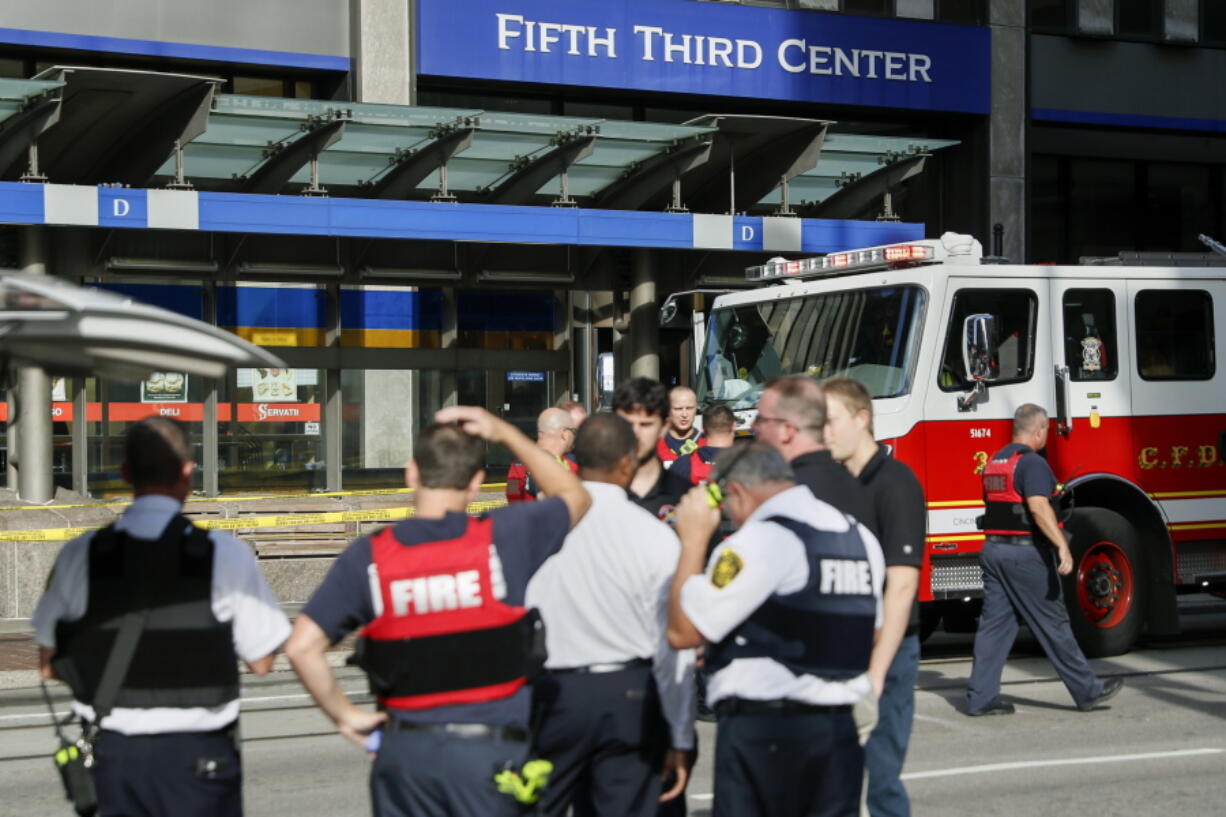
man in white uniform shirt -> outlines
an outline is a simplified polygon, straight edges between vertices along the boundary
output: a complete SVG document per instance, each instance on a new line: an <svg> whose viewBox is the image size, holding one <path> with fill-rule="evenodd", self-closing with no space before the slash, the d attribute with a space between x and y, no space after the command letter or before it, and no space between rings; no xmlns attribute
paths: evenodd
<svg viewBox="0 0 1226 817"><path fill-rule="evenodd" d="M103 715L95 745L93 774L101 815L173 814L177 817L237 817L242 814L241 769L235 729L239 713L238 658L260 675L269 672L275 652L289 635L290 625L265 581L249 546L225 532L200 530L180 515L194 472L190 440L182 424L158 416L135 423L126 434L123 476L134 488L134 500L115 524L72 540L61 551L32 619L43 678L64 680L74 690L74 711L89 723L97 717L92 703L105 697L102 680L113 645L124 638L122 621L135 615L144 617L135 648L109 714Z"/></svg>
<svg viewBox="0 0 1226 817"><path fill-rule="evenodd" d="M737 531L717 547L704 574L703 564L707 543L721 516L708 502L708 485L694 488L678 507L676 528L683 549L671 590L668 641L677 648L706 644L706 666L711 673L706 696L718 716L714 817L852 817L858 813L864 761L851 706L873 692L867 670L879 620L884 564L878 541L867 529L794 482L789 465L775 449L757 442L731 449L717 460L712 480Z"/></svg>
<svg viewBox="0 0 1226 817"><path fill-rule="evenodd" d="M585 486L593 500L592 508L529 583L525 604L539 609L546 626L548 653L545 674L535 682L536 703L543 713L535 750L556 766L543 798L546 815L564 815L573 802L577 814L618 815L655 815L659 802L682 798L688 775L688 752L693 746L693 651L671 649L666 640L668 593L681 547L671 529L628 498L627 490L636 467L636 439L631 425L614 413L590 416L579 430L574 451ZM663 778L671 776L670 790L661 793Z"/></svg>

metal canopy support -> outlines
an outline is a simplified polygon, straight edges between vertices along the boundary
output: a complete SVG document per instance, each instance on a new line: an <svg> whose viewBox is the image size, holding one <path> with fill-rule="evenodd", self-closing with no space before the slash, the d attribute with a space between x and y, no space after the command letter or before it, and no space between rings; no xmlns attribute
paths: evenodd
<svg viewBox="0 0 1226 817"><path fill-rule="evenodd" d="M260 194L277 194L293 176L309 163L312 167L312 183L302 192L310 194L318 194L325 191L318 184L318 158L320 153L340 140L348 120L342 111L333 111L333 118L312 117L304 127L304 132L299 138L291 142L271 143L265 153L265 160L245 177L240 192Z"/></svg>
<svg viewBox="0 0 1226 817"><path fill-rule="evenodd" d="M829 122L819 120L776 117L718 115L701 117L685 124L717 127L718 131L709 161L689 171L683 180L690 192L688 196L691 207L701 212L745 212L764 198L783 178L788 180L816 166Z"/></svg>
<svg viewBox="0 0 1226 817"><path fill-rule="evenodd" d="M20 424L20 436L18 442L18 494L23 501L40 503L52 500L54 493L52 470L52 428L50 390L50 381L44 369L26 364L19 371L18 419ZM29 226L22 229L21 260L23 270L26 274L43 276L47 275L47 244L45 228L40 226Z"/></svg>
<svg viewBox="0 0 1226 817"><path fill-rule="evenodd" d="M526 204L530 202L538 190L552 178L565 174L571 165L591 155L594 150L598 135L589 128L589 133L569 132L558 133L551 141L552 148L537 158L519 157L510 165L510 176L490 190L485 201L494 204ZM562 184L562 197L554 202L568 207L565 181Z"/></svg>
<svg viewBox="0 0 1226 817"><path fill-rule="evenodd" d="M20 112L4 121L0 128L0 175L6 176L14 164L34 150L33 163L37 164L37 139L47 130L58 122L62 103L60 93L57 91L29 101ZM32 171L37 173L36 166Z"/></svg>
<svg viewBox="0 0 1226 817"><path fill-rule="evenodd" d="M670 196L666 210L676 212L685 212L681 191L681 179L684 174L708 161L714 141L700 138L675 144L665 152L653 156L628 169L621 178L603 189L597 196L597 201L602 208L621 210L635 210L644 208L663 194Z"/></svg>
<svg viewBox="0 0 1226 817"><path fill-rule="evenodd" d="M930 154L922 153L905 158L896 158L894 162L883 167L864 177L852 180L837 192L817 204L804 208L803 216L816 218L847 219L858 218L875 206L879 199L883 199L883 215L892 216L892 191L907 180L920 175Z"/></svg>
<svg viewBox="0 0 1226 817"><path fill-rule="evenodd" d="M420 149L396 151L393 168L371 187L372 197L382 199L403 199L409 197L424 179L437 169L440 174L440 185L439 194L443 197L449 197L446 181L447 162L454 156L466 150L471 146L476 130L476 120L465 120L465 126L441 125L431 132L432 142Z"/></svg>
<svg viewBox="0 0 1226 817"><path fill-rule="evenodd" d="M111 69L54 67L35 77L65 82L58 122L48 127L37 141L42 172L57 183L88 184L114 183L144 188L174 151L175 142L187 143L205 131L212 99L219 80L195 76Z"/></svg>

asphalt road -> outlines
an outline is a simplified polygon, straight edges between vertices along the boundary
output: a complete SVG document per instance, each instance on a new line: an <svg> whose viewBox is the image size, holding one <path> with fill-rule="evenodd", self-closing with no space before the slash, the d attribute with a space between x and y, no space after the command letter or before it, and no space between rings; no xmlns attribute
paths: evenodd
<svg viewBox="0 0 1226 817"><path fill-rule="evenodd" d="M1004 695L1018 706L1015 715L972 719L961 714L963 690L969 671L969 636L938 635L925 646L928 656L921 667L914 732L905 775L916 815L966 816L1076 814L1101 815L1215 814L1226 812L1226 611L1214 604L1184 616L1186 635L1177 640L1148 644L1126 656L1092 662L1100 674L1126 677L1126 687L1105 709L1080 714L1048 664L1029 642L1020 643L1006 670ZM365 755L334 734L330 724L309 703L300 686L285 672L245 682L243 730L248 815L326 815L338 817L369 814ZM70 814L48 756L54 745L37 689L10 689L0 693L0 817L35 817ZM710 814L714 725L699 723L701 757L688 793L691 815ZM340 670L345 687L361 695L365 683L351 670Z"/></svg>

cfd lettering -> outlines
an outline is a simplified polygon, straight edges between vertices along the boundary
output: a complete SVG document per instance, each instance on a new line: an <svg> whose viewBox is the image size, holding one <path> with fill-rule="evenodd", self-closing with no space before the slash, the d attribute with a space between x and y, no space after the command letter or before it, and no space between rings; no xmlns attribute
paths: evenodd
<svg viewBox="0 0 1226 817"><path fill-rule="evenodd" d="M398 616L417 615L482 606L482 597L480 583L480 574L478 570L468 570L458 572L399 580L390 582L389 589L394 614Z"/></svg>

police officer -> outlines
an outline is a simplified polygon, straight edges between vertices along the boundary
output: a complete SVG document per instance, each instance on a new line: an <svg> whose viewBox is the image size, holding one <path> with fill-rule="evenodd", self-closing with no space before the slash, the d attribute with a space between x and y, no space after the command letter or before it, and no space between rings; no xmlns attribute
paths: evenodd
<svg viewBox="0 0 1226 817"><path fill-rule="evenodd" d="M1057 575L1068 575L1073 569L1073 557L1050 501L1058 486L1049 464L1037 452L1045 448L1049 427L1048 413L1036 404L1023 404L1014 414L1012 442L996 453L987 464L983 476L986 510L982 523L987 537L980 556L984 585L984 603L975 639L973 665L967 692L967 714L975 716L1013 713L1014 705L999 698L1001 673L1018 631L1019 616L1036 637L1081 711L1089 711L1114 696L1124 684L1120 678L1104 682L1095 676L1073 636Z"/></svg>
<svg viewBox="0 0 1226 817"><path fill-rule="evenodd" d="M560 407L545 409L537 418L537 442L538 446L551 453L573 472L577 472L578 467L570 453L573 447L578 426L574 422L570 412ZM539 489L529 470L521 461L513 461L508 469L505 492L508 502L533 501L538 498Z"/></svg>
<svg viewBox="0 0 1226 817"><path fill-rule="evenodd" d="M826 405L821 389L813 379L805 375L790 375L776 378L767 383L760 397L752 427L758 439L776 449L788 460L798 483L807 486L817 498L871 526L872 508L866 491L846 469L834 460L825 445Z"/></svg>
<svg viewBox="0 0 1226 817"><path fill-rule="evenodd" d="M826 443L834 459L844 465L868 491L875 516L867 523L877 533L886 564L882 627L870 659L869 674L877 694L875 723L864 747L867 776L867 809L873 817L905 816L911 814L906 791L900 779L914 716L914 690L920 657L918 608L915 601L926 533L926 505L922 489L913 472L875 441L872 396L861 382L848 378L834 378L821 383L827 406Z"/></svg>
<svg viewBox="0 0 1226 817"><path fill-rule="evenodd" d="M631 502L625 491L636 468L636 439L628 423L614 414L599 414L587 420L579 432L575 450L581 476L594 504L566 539L565 546L540 569L528 585L527 604L539 610L545 623L549 656L545 673L534 685L543 716L535 751L555 764L544 802L545 815L564 815L577 794L582 798L576 813L616 816L655 815L658 802L682 798L688 775L688 752L693 746L693 651L671 649L666 640L668 592L681 548L671 528ZM662 773L673 776L669 790L661 793Z"/></svg>
<svg viewBox="0 0 1226 817"><path fill-rule="evenodd" d="M304 686L345 737L364 747L371 733L382 726L381 742L370 773L373 814L391 817L515 815L520 812L516 799L497 790L492 776L500 768L518 769L527 758L530 692L526 685L543 658L531 650L534 617L523 605L528 579L561 545L567 530L585 514L591 500L576 476L511 425L476 407L450 407L435 414L436 423L420 432L406 474L408 486L414 489L415 517L356 540L338 558L297 619L286 650ZM484 440L503 444L531 470L550 499L503 507L479 519L464 513L483 481ZM356 628L362 628L354 659L367 671L380 711L359 710L339 687L326 659L325 650Z"/></svg>
<svg viewBox="0 0 1226 817"><path fill-rule="evenodd" d="M706 442L695 427L695 421L697 414L697 403L695 391L685 386L674 386L668 393L667 427L657 443L657 453L665 468L670 468L675 461L692 453Z"/></svg>
<svg viewBox="0 0 1226 817"><path fill-rule="evenodd" d="M668 392L658 381L638 376L622 383L613 394L612 409L632 426L638 443L636 452L638 459L637 468L629 488L632 500L665 521L669 521L678 502L691 486L688 479L672 474L659 457L658 447L669 410Z"/></svg>
<svg viewBox="0 0 1226 817"><path fill-rule="evenodd" d="M740 529L717 547L704 574L703 561L709 537L719 522L719 512L708 504L708 486L694 487L677 510L677 531L683 547L670 595L669 642L678 649L707 642L705 662L712 673L707 693L718 717L714 815L802 817L858 814L864 759L851 706L873 692L867 670L879 619L884 563L875 538L866 528L796 484L789 466L776 450L757 442L731 448L717 462L714 482L724 497L724 507Z"/></svg>
<svg viewBox="0 0 1226 817"><path fill-rule="evenodd" d="M709 477L716 459L725 449L732 446L735 440L735 416L730 409L722 405L714 405L703 414L703 421L705 442L691 454L678 458L669 469L678 476L686 478L695 486Z"/></svg>
<svg viewBox="0 0 1226 817"><path fill-rule="evenodd" d="M134 500L114 524L72 540L59 553L49 583L32 619L43 678L59 677L73 689L73 710L88 722L96 721L95 700L112 697L113 708L101 718L94 748L93 777L101 815L173 814L188 817L234 817L242 814L241 765L235 730L239 713L238 658L257 674L268 673L276 650L290 633L289 623L258 568L251 549L230 534L196 528L180 512L191 489L194 467L190 438L182 424L159 416L134 423L125 435L124 479L133 486ZM115 644L135 637L136 643L116 695L105 692L103 678Z"/></svg>

